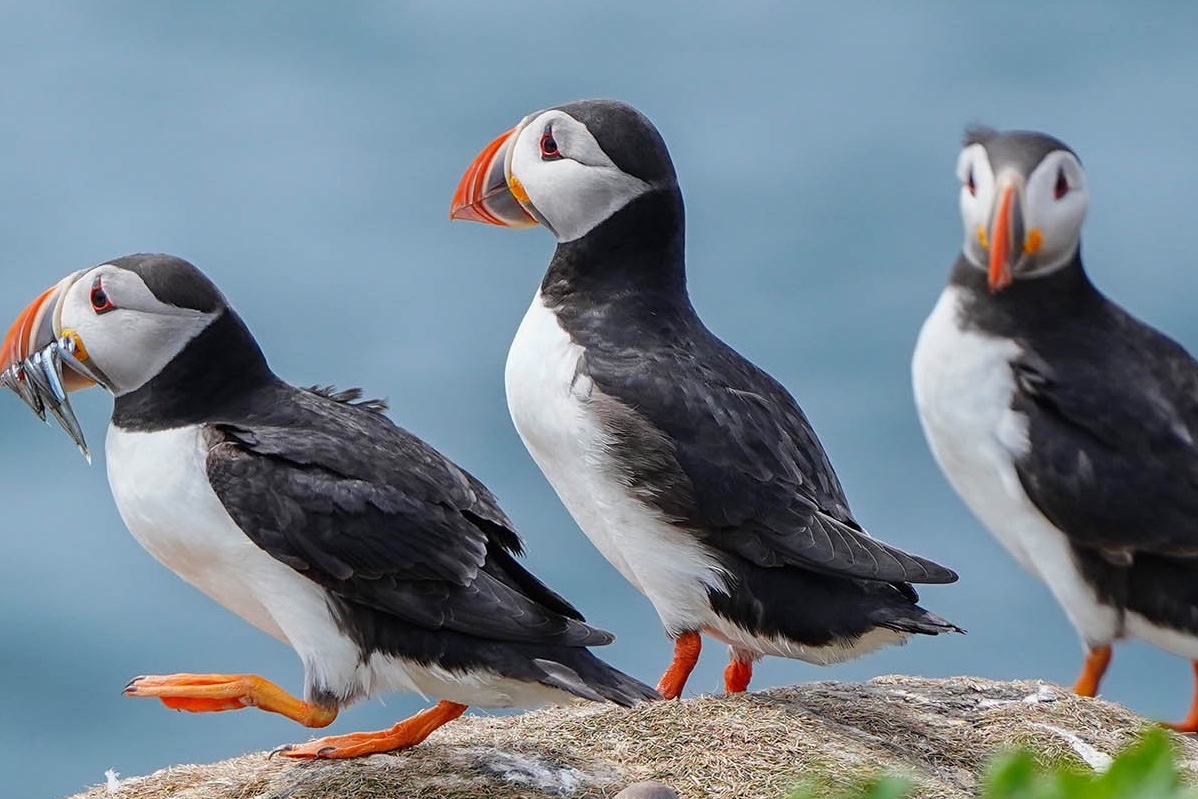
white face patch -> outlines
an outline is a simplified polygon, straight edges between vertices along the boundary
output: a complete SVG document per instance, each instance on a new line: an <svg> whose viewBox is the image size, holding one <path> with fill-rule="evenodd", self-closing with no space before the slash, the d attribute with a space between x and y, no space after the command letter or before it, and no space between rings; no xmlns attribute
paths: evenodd
<svg viewBox="0 0 1198 799"><path fill-rule="evenodd" d="M981 268L986 268L988 255L980 240L979 231L987 232L996 196L994 176L987 153L981 144L972 144L961 151L957 164L957 177L961 184L959 204L964 227L963 251L972 264Z"/></svg>
<svg viewBox="0 0 1198 799"><path fill-rule="evenodd" d="M995 175L984 145L977 143L964 147L957 160L957 176L961 184L959 202L964 231L963 252L971 263L984 270L987 266L989 254L981 240L993 234L989 229L1001 189L1011 181L1021 186L1020 203L1026 235L1039 237L1039 243L1029 267L1020 270L1016 277L1046 274L1065 264L1074 254L1079 244L1081 227L1088 209L1088 194L1084 171L1074 155L1064 150L1052 151L1039 163L1024 183L1019 176L1009 172ZM1025 242L1015 242L1013 247L1023 247Z"/></svg>
<svg viewBox="0 0 1198 799"><path fill-rule="evenodd" d="M136 390L158 374L189 342L212 322L217 315L171 305L159 301L136 273L108 264L103 264L85 272L71 285L58 304L56 323L59 331L70 330L77 334L87 353L89 362L108 377L116 396ZM93 293L97 279L104 294L115 308L101 313L93 307Z"/></svg>
<svg viewBox="0 0 1198 799"><path fill-rule="evenodd" d="M603 150L585 125L561 110L550 110L535 116L523 126L512 146L509 167L510 173L523 187L535 212L561 243L580 238L625 205L651 188L649 184L620 170ZM547 141L555 148L557 157L547 156L541 150Z"/></svg>
<svg viewBox="0 0 1198 799"><path fill-rule="evenodd" d="M1074 255L1079 243L1082 224L1088 210L1088 194L1084 170L1074 154L1058 149L1048 154L1033 171L1026 183L1024 197L1025 226L1028 231L1039 230L1041 234L1041 243L1036 255L1035 273L1046 273L1062 265Z"/></svg>

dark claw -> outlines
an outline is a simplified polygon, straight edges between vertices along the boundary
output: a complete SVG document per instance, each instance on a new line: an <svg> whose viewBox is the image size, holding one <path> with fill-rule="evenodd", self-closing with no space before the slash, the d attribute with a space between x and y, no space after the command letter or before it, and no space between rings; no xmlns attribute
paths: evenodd
<svg viewBox="0 0 1198 799"><path fill-rule="evenodd" d="M316 754L319 757L323 757L337 750L335 746L327 746L318 750Z"/></svg>
<svg viewBox="0 0 1198 799"><path fill-rule="evenodd" d="M127 692L134 688L134 684L145 678L145 675L140 675L131 679L122 690L122 694L127 694Z"/></svg>
<svg viewBox="0 0 1198 799"><path fill-rule="evenodd" d="M291 744L284 744L275 748L268 753L268 759L272 758L276 755L290 751L295 747Z"/></svg>

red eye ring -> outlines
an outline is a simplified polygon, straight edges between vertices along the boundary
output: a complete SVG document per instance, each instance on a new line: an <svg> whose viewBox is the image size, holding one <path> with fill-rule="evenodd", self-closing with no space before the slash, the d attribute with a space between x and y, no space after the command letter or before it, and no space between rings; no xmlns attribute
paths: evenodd
<svg viewBox="0 0 1198 799"><path fill-rule="evenodd" d="M94 281L90 291L90 302L94 311L97 315L109 312L117 308L111 301L103 287L101 279L98 275Z"/></svg>
<svg viewBox="0 0 1198 799"><path fill-rule="evenodd" d="M546 160L558 159L562 157L556 141L551 132L547 131L542 136L540 142L540 149L541 157Z"/></svg>

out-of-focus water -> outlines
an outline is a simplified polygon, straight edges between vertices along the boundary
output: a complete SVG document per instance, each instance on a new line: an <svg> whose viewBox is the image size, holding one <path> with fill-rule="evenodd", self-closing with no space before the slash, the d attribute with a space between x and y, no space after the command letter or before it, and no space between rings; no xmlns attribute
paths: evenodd
<svg viewBox="0 0 1198 799"><path fill-rule="evenodd" d="M1193 249L1198 8L1067 3L822 5L739 2L712 9L685 3L316 3L5 2L0 3L0 324L66 272L132 251L167 251L187 257L213 276L255 331L278 373L294 382L357 385L391 399L394 417L487 481L526 536L531 567L620 637L604 656L652 683L670 655L652 609L586 542L524 451L508 420L501 382L506 349L553 249L546 231L513 232L447 221L448 201L459 175L482 145L532 110L583 96L616 96L654 118L671 147L688 205L690 282L695 303L713 329L788 385L805 407L833 457L859 519L880 537L958 568L960 584L924 590L925 604L969 629L968 636L926 639L833 669L771 659L758 670L757 687L823 678L860 679L889 672L1073 679L1080 645L1045 589L1017 568L952 495L926 451L910 398L908 359L918 327L939 292L960 240L953 171L961 128L970 122L1048 130L1072 144L1088 167L1093 200L1084 249L1093 278L1115 298L1192 347L1198 347ZM191 716L119 694L134 674L180 671L255 671L297 690L301 671L290 651L217 606L152 561L125 532L107 491L102 456L88 469L61 433L42 428L15 397L0 397L0 791L6 797L55 797L100 781L108 767L130 776L173 763L206 761L308 737L308 730L258 711ZM1179 716L1190 702L1190 668L1181 660L1133 643L1119 648L1105 693L1150 716ZM418 697L394 695L345 712L333 732L383 727L423 705ZM76 400L92 442L99 445L111 400L95 391ZM710 646L691 684L693 691L718 690L724 653Z"/></svg>

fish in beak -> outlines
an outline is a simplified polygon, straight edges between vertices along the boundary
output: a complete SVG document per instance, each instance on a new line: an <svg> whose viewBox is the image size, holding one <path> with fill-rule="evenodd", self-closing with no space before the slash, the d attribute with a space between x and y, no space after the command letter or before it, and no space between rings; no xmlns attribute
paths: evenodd
<svg viewBox="0 0 1198 799"><path fill-rule="evenodd" d="M523 228L537 225L539 220L527 209L528 196L510 170L512 146L529 118L525 118L519 125L499 136L480 152L463 175L453 196L450 211L450 219L474 221L514 228Z"/></svg>
<svg viewBox="0 0 1198 799"><path fill-rule="evenodd" d="M90 464L90 455L83 432L70 403L69 393L95 384L106 385L103 375L87 363L87 354L78 336L71 331L63 331L59 322L62 301L68 289L80 275L82 271L72 274L41 294L18 315L0 346L0 384L12 390L44 421L55 420L67 433Z"/></svg>

